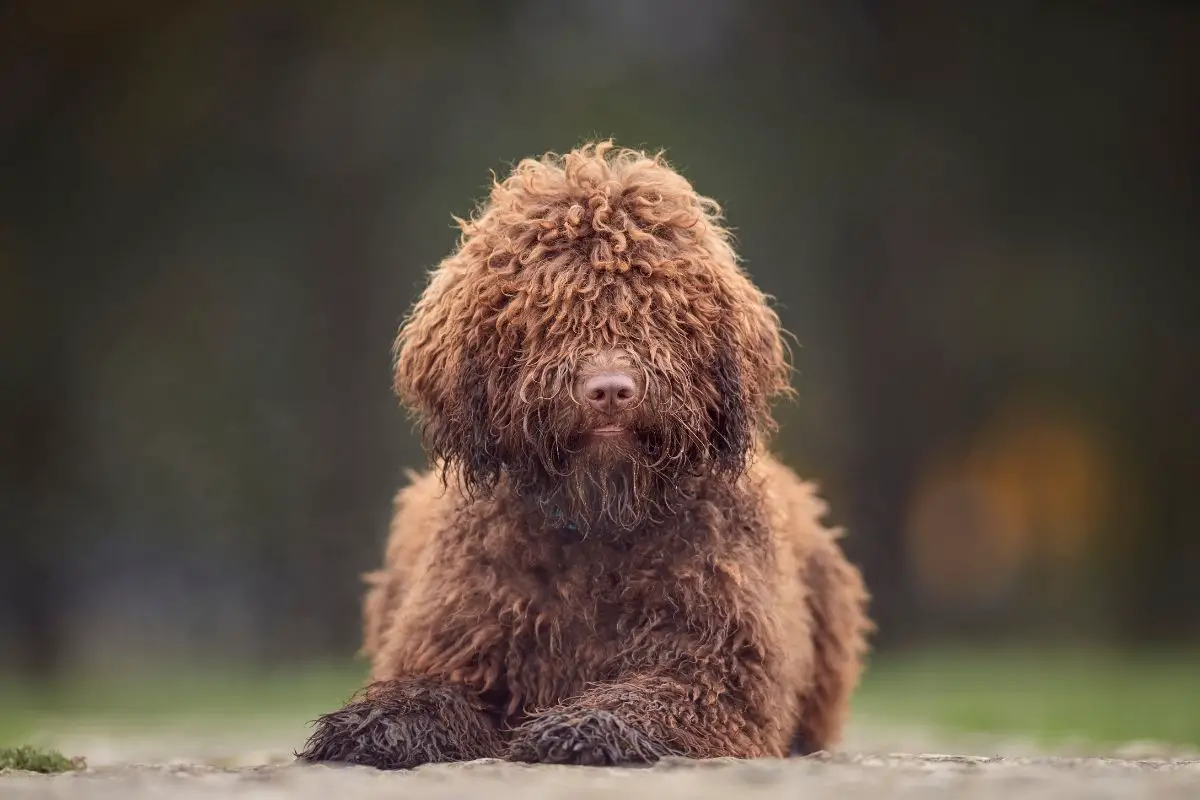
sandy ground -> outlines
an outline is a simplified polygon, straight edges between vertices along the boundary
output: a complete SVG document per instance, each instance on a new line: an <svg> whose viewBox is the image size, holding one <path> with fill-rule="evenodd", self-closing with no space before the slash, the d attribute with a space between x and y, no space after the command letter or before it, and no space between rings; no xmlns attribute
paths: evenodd
<svg viewBox="0 0 1200 800"><path fill-rule="evenodd" d="M752 761L720 760L700 762L670 760L649 769L607 769L518 765L495 761L426 766L406 773L384 773L369 769L294 765L288 755L304 736L304 728L289 724L241 731L234 737L183 725L172 730L139 733L81 730L44 737L71 755L84 755L90 764L85 771L55 776L0 772L0 799L65 798L270 798L487 798L525 800L619 796L624 800L676 797L700 798L783 797L809 800L892 797L1051 798L1200 798L1200 755L1147 744L1135 744L1085 757L1086 745L1064 745L1047 754L1028 742L980 737L946 737L916 730L858 723L839 752L801 759Z"/></svg>

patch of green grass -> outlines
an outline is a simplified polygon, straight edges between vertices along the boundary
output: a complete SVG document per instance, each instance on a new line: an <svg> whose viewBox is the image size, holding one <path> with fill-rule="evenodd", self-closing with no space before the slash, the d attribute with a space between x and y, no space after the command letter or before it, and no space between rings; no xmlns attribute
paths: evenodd
<svg viewBox="0 0 1200 800"><path fill-rule="evenodd" d="M64 772L84 767L83 761L69 759L58 751L30 746L0 747L0 770L17 770L49 774Z"/></svg>
<svg viewBox="0 0 1200 800"><path fill-rule="evenodd" d="M871 662L854 702L855 712L874 719L920 723L949 730L1024 735L1045 743L1072 738L1106 744L1145 740L1200 747L1200 652L1122 652L1080 649L1060 650L1008 649L988 650L939 650L881 654Z"/></svg>
<svg viewBox="0 0 1200 800"><path fill-rule="evenodd" d="M854 702L855 713L866 719L924 726L950 731L1021 735L1046 744L1072 738L1104 745L1143 740L1200 747L1200 650L1173 652L1125 652L1079 649L1053 650L978 648L885 652L873 657ZM79 676L58 687L23 685L0 675L0 745L32 742L39 733L68 730L84 723L105 730L183 725L252 728L259 723L295 725L300 736L306 722L344 702L366 680L365 666L358 663L301 666L275 672L246 668L205 668L158 665L147 673Z"/></svg>
<svg viewBox="0 0 1200 800"><path fill-rule="evenodd" d="M19 681L0 675L0 745L21 743L42 732L68 729L84 724L114 729L144 729L183 722L190 726L220 726L252 727L259 722L284 720L300 725L338 706L362 685L367 672L361 663L310 664L278 671L233 667L203 668L161 664L148 671L101 675L93 674L74 676L54 686Z"/></svg>

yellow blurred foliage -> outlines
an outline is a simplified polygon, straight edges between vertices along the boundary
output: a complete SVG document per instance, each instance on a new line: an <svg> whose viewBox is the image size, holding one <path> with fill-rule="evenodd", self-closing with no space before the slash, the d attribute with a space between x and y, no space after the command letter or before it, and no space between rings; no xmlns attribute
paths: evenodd
<svg viewBox="0 0 1200 800"><path fill-rule="evenodd" d="M981 596L1003 590L1032 559L1064 566L1078 560L1107 519L1114 468L1106 448L1081 416L1043 401L1020 399L1003 406L964 449L958 442L934 452L918 481L907 526L907 546L921 593L943 598Z"/></svg>

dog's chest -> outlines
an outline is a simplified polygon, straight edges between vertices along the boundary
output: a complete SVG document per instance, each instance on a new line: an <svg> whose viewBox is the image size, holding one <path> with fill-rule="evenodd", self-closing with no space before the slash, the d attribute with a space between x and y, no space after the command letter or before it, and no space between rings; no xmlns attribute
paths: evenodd
<svg viewBox="0 0 1200 800"><path fill-rule="evenodd" d="M660 657L664 639L670 632L685 629L697 603L695 565L654 548L626 548L586 542L579 545L548 549L502 580L493 608L504 631L504 677L509 692L522 707L551 705L581 692L589 683L619 679L622 672L641 663L650 664Z"/></svg>

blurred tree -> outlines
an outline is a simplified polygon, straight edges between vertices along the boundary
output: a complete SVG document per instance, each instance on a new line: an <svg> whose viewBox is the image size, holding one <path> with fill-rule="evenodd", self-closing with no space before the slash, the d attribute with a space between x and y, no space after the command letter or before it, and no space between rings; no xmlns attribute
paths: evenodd
<svg viewBox="0 0 1200 800"><path fill-rule="evenodd" d="M388 389L388 345L427 270L454 245L450 219L486 191L486 170L599 133L631 145L662 146L699 188L724 203L754 278L781 300L784 321L798 334L800 404L783 410L782 454L823 485L874 592L882 645L969 632L1128 634L1178 640L1200 633L1200 587L1188 574L1200 548L1190 484L1199 472L1195 192L1200 116L1197 12L1179 3L1081 6L696 0L455 4L115 2L51 4L22 0L0 8L0 344L3 354L3 557L0 561L0 654L34 674L124 650L201 652L273 660L348 653L358 641L358 573L374 565L401 470L424 460ZM1069 468L1037 480L1027 454L984 469L975 453L1014 452L991 428L1018 397L1052 397L1109 464L1102 515L1023 515L1020 532L994 533L986 515L928 511L941 486L989 485L992 501L1058 508L1074 490ZM997 551L988 603L931 608L929 579ZM961 521L964 546L928 573L930 540L910 533L920 516ZM1021 557L1036 539L1085 542L1099 553L1054 561ZM1037 481L1062 483L1061 492L1030 489Z"/></svg>

